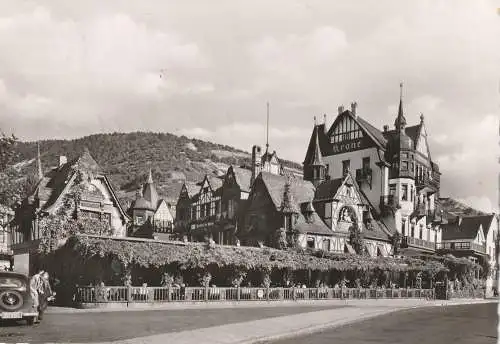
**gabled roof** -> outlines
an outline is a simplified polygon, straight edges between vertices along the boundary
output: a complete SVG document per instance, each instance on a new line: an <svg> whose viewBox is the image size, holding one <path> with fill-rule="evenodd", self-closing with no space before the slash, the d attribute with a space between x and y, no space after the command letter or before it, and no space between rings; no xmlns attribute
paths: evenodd
<svg viewBox="0 0 500 344"><path fill-rule="evenodd" d="M184 188L185 187L189 198L191 198L198 193L200 188L198 184L193 182L187 182L187 180L184 184Z"/></svg>
<svg viewBox="0 0 500 344"><path fill-rule="evenodd" d="M333 179L325 181L318 185L317 189L316 187L314 199L316 201L326 200L332 200L334 196L339 188L342 184L343 180L342 178L336 178L338 179Z"/></svg>
<svg viewBox="0 0 500 344"><path fill-rule="evenodd" d="M87 148L84 152L78 157L63 165L48 172L40 182L34 192L40 200L42 205L41 210L50 212L61 197L71 186L78 172L92 174L94 178L102 179L107 187L114 202L125 219L129 218L118 199L110 182L106 176L102 172L100 167L90 154Z"/></svg>
<svg viewBox="0 0 500 344"><path fill-rule="evenodd" d="M306 152L306 156L303 163L304 165L309 164L313 161L314 153L316 149L316 139L319 143L319 151L323 157L332 155L334 154L332 146L330 142L330 136L338 122L344 117L348 116L355 121L364 132L371 138L374 143L382 149L386 149L387 141L381 131L376 128L359 116L355 116L348 109L342 113L338 115L336 119L328 131L326 129L324 124L320 124L314 127L309 142L308 148Z"/></svg>
<svg viewBox="0 0 500 344"><path fill-rule="evenodd" d="M442 226L442 240L453 240L466 239L471 240L475 239L477 235L479 230L483 228L482 225L483 221L486 221L480 216L472 216L470 217L463 217L459 223L456 221ZM487 230L483 229L483 233Z"/></svg>
<svg viewBox="0 0 500 344"><path fill-rule="evenodd" d="M250 170L243 168L231 166L230 168L232 168L236 182L240 188L240 190L245 192L249 192L250 190L251 184L250 186L252 172Z"/></svg>
<svg viewBox="0 0 500 344"><path fill-rule="evenodd" d="M333 236L333 232L323 221L315 211L310 214L307 220L305 216L300 212L295 227L295 228L299 233L308 234L318 234L322 235Z"/></svg>
<svg viewBox="0 0 500 344"><path fill-rule="evenodd" d="M76 172L84 172L98 175L102 174L102 170L90 154L87 148L85 148L82 154L76 158L59 167L49 171L39 183L34 192L44 204L42 209L48 209L53 206L71 183L76 175Z"/></svg>
<svg viewBox="0 0 500 344"><path fill-rule="evenodd" d="M360 116L357 116L356 119L359 125L368 132L370 136L372 136L379 145L383 148L385 148L387 144L387 141L382 132Z"/></svg>
<svg viewBox="0 0 500 344"><path fill-rule="evenodd" d="M266 172L261 172L257 178L262 180L276 209L279 210L282 204L285 186L287 179L285 176L277 175ZM298 204L312 201L314 197L314 186L311 182L302 180L297 178L290 178L290 193L295 204Z"/></svg>

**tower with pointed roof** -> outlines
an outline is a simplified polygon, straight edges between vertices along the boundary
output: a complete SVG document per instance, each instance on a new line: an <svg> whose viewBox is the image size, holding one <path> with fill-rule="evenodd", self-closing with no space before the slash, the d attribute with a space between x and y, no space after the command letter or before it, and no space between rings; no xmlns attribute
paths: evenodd
<svg viewBox="0 0 500 344"><path fill-rule="evenodd" d="M414 142L408 135L406 131L406 119L404 114L403 97L403 85L401 82L400 87L400 97L398 111L394 124L395 132L388 144L388 150L386 151L387 159L391 165L389 172L389 184L391 188L392 197L397 199L393 202L400 207L399 215L402 220L396 222L396 229L403 235L407 235L410 227L410 216L414 210L415 195L416 191L415 186L415 157Z"/></svg>
<svg viewBox="0 0 500 344"><path fill-rule="evenodd" d="M326 164L324 163L320 145L319 140L319 131L320 129L316 122L316 117L314 117L314 132L313 145L312 155L308 161L304 162L304 168L305 172L304 175L304 179L311 181L314 185L316 187L323 182L326 178Z"/></svg>

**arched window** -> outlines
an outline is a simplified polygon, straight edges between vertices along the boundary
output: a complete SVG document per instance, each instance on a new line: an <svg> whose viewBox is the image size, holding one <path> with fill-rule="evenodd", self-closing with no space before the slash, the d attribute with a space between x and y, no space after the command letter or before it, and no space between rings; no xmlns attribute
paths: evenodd
<svg viewBox="0 0 500 344"><path fill-rule="evenodd" d="M352 209L353 208L349 207L345 206L340 209L339 214L338 221L343 222L347 222L356 223L356 215Z"/></svg>

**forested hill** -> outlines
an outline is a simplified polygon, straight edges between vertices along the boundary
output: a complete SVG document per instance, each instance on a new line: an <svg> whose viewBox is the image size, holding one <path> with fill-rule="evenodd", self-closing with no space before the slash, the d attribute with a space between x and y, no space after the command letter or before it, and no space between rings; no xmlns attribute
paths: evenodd
<svg viewBox="0 0 500 344"><path fill-rule="evenodd" d="M87 147L94 158L110 178L121 199L127 200L132 198L140 184L145 181L149 168L153 169L153 177L161 195L172 201L176 200L181 187L184 180L191 181L200 181L206 173L216 175L225 172L229 164L250 166L251 158L249 153L232 147L166 133L136 132L130 133L97 134L71 140L48 140L40 142L40 146L42 165L45 171L59 164L59 156L64 155L70 160L78 155ZM3 192L4 196L0 202L12 204L13 198L19 198L20 187L27 175L34 172L36 152L36 142L19 142L16 148L19 154L15 162L7 172L11 183L9 192ZM285 166L301 169L301 165L288 161L283 161Z"/></svg>

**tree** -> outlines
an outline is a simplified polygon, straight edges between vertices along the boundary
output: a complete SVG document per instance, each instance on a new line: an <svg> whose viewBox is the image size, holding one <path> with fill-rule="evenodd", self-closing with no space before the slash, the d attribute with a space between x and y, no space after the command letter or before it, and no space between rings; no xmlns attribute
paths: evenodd
<svg viewBox="0 0 500 344"><path fill-rule="evenodd" d="M394 252L394 255L396 255L399 251L401 244L401 236L397 230L391 238L392 243Z"/></svg>
<svg viewBox="0 0 500 344"><path fill-rule="evenodd" d="M287 236L286 231L285 229L281 227L282 228L277 229L274 234L274 244L273 246L278 249L286 249L287 245Z"/></svg>
<svg viewBox="0 0 500 344"><path fill-rule="evenodd" d="M18 139L12 134L11 136L7 136L2 132L0 136L0 172L3 172L7 167L15 158L17 156L17 152L15 151L15 147L17 143Z"/></svg>
<svg viewBox="0 0 500 344"><path fill-rule="evenodd" d="M359 254L362 252L364 245L363 240L363 236L359 229L356 225L354 225L350 227L349 232L349 241L351 246L353 247L357 254Z"/></svg>

